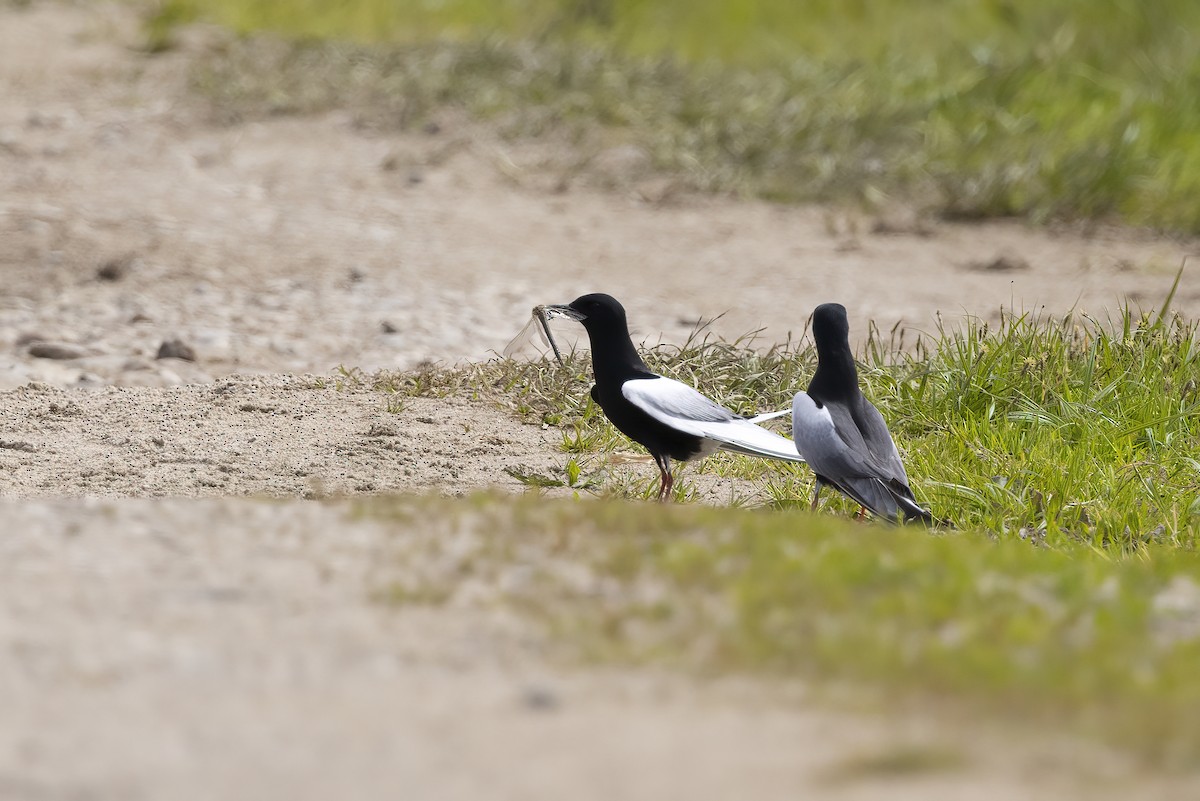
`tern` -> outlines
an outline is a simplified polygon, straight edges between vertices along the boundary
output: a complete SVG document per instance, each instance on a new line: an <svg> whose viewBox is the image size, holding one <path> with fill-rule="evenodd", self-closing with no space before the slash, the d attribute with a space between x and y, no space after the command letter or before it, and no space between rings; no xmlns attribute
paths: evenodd
<svg viewBox="0 0 1200 801"><path fill-rule="evenodd" d="M799 453L806 459L816 476L812 505L816 510L821 487L832 486L881 518L895 523L901 513L907 521L917 519L932 523L932 515L916 503L897 449L880 412L863 395L859 388L857 371L849 343L849 326L846 309L841 304L827 303L817 307L813 314L812 330L818 354L818 366L806 392L798 392L793 398L793 437Z"/></svg>
<svg viewBox="0 0 1200 801"><path fill-rule="evenodd" d="M584 295L567 304L543 307L552 315L567 317L582 323L589 335L595 380L590 395L616 428L649 451L660 470L659 501L669 498L674 482L670 460L683 462L704 458L719 450L793 462L804 462L793 441L755 424L759 421L785 415L787 410L747 419L712 401L688 385L652 372L637 353L629 333L625 309L614 297L602 293Z"/></svg>

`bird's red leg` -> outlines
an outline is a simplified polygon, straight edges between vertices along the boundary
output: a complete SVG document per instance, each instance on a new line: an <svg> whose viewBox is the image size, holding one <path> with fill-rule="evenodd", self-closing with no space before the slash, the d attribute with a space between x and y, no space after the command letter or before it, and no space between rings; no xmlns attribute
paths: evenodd
<svg viewBox="0 0 1200 801"><path fill-rule="evenodd" d="M865 506L861 507L857 515L856 514L856 519L860 521L864 519L867 511Z"/></svg>
<svg viewBox="0 0 1200 801"><path fill-rule="evenodd" d="M669 503L673 498L673 490L674 478L672 473L668 471L666 478L666 490L664 500Z"/></svg>
<svg viewBox="0 0 1200 801"><path fill-rule="evenodd" d="M816 511L818 507L818 501L821 488L821 482L817 480L814 484L814 490L810 507L810 511Z"/></svg>
<svg viewBox="0 0 1200 801"><path fill-rule="evenodd" d="M660 471L660 487L658 495L658 501L663 502L668 499L670 491L673 485L673 477L670 470L669 461L666 457L660 458L656 456L655 461Z"/></svg>

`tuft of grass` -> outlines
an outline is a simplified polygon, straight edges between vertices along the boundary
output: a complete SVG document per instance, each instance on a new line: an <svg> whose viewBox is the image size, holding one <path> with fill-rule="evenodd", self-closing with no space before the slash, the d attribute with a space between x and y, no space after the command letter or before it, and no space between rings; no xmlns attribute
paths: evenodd
<svg viewBox="0 0 1200 801"><path fill-rule="evenodd" d="M561 487L579 490L591 491L600 486L602 482L599 476L594 473L584 474L582 466L574 459L570 459L565 465L562 478L547 475L531 470L525 466L507 467L503 471L526 486L540 489Z"/></svg>
<svg viewBox="0 0 1200 801"><path fill-rule="evenodd" d="M996 329L975 321L956 333L942 332L900 357L894 365L872 363L864 375L869 394L886 412L918 490L935 508L948 509L956 524L1052 545L1074 542L1130 553L1157 541L1193 548L1200 525L1200 464L1195 457L1200 439L1200 394L1197 390L1200 343L1196 324L1177 316L1136 315L1127 309L1116 321L1102 321L1071 314L1058 319L1006 315Z"/></svg>
<svg viewBox="0 0 1200 801"><path fill-rule="evenodd" d="M784 200L853 200L871 206L903 200L947 216L1106 219L1191 231L1200 230L1200 108L1194 88L1200 69L1193 55L1200 47L1200 6L1186 0L1145 3L1105 0L904 3L897 0L717 3L548 0L493 2L392 3L385 0L259 0L168 0L148 19L149 39L164 40L169 27L198 14L246 33L278 31L292 43L258 37L235 42L200 69L196 80L225 116L301 113L343 106L381 124L405 126L448 104L495 121L509 137L604 129L603 141L628 140L641 146L658 168L697 188Z"/></svg>
<svg viewBox="0 0 1200 801"><path fill-rule="evenodd" d="M438 498L364 499L353 510L395 531L372 579L372 596L395 604L445 594L448 604L472 599L517 610L541 623L571 660L625 664L656 664L705 675L746 673L879 688L879 697L903 705L919 704L924 714L998 718L1035 727L1083 732L1113 743L1154 764L1194 765L1200 750L1200 555L1168 544L1153 544L1128 557L1109 554L1083 544L1040 549L1015 539L998 542L978 531L936 534L917 528L893 529L800 512L752 511L616 502L477 496L464 502ZM926 755L902 755L857 766L876 773L934 769Z"/></svg>

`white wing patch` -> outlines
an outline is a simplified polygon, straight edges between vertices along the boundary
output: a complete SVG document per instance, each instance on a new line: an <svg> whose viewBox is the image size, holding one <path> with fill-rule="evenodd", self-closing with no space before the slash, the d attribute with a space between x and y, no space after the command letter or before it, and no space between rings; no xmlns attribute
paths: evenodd
<svg viewBox="0 0 1200 801"><path fill-rule="evenodd" d="M690 386L668 378L660 378L627 380L622 386L622 395L631 403L659 422L677 430L715 443L718 448L746 454L795 461L802 461L794 442L771 432L747 420L737 417L729 410L715 403Z"/></svg>
<svg viewBox="0 0 1200 801"><path fill-rule="evenodd" d="M637 379L626 381L621 388L623 396L630 402L662 423L685 430L685 426L701 422L727 422L736 418L731 411L715 403L690 386L669 378L661 377L650 379Z"/></svg>
<svg viewBox="0 0 1200 801"><path fill-rule="evenodd" d="M753 423L758 423L777 418L791 414L791 408L757 415L747 419Z"/></svg>

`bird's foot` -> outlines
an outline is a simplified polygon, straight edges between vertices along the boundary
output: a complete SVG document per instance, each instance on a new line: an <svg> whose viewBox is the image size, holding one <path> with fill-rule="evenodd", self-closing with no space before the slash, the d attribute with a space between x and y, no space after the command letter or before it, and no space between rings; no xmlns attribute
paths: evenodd
<svg viewBox="0 0 1200 801"><path fill-rule="evenodd" d="M668 503L672 501L672 495L674 480L672 474L666 474L660 481L660 489L657 500L661 503Z"/></svg>

